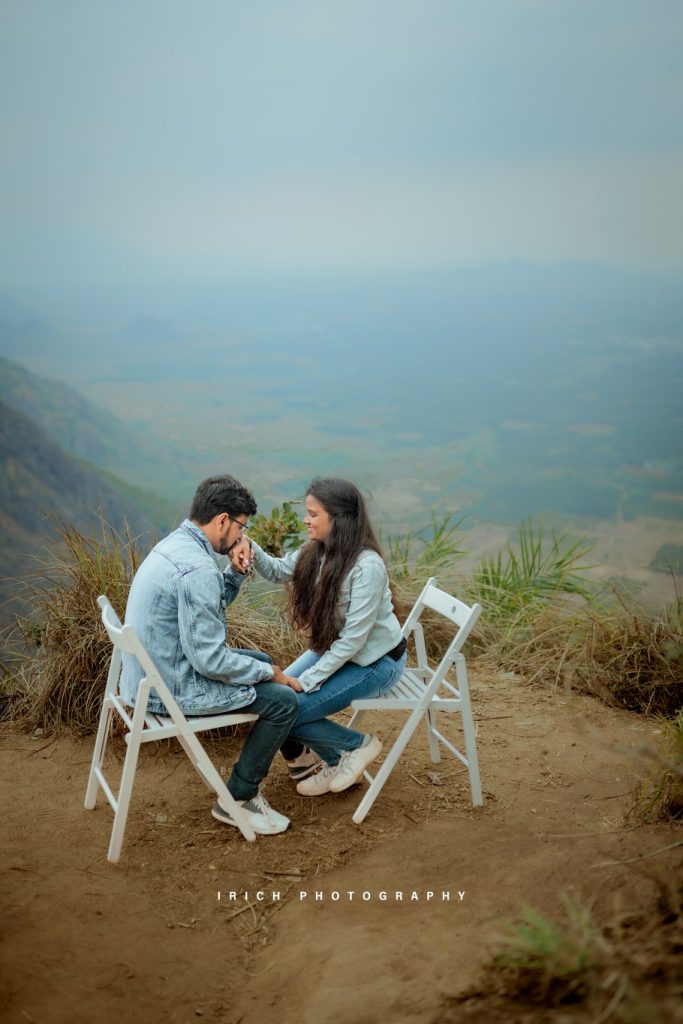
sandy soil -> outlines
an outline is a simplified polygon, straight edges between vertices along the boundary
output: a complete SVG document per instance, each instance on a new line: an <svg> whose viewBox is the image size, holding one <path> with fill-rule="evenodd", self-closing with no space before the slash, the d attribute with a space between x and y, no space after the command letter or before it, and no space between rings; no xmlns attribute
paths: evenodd
<svg viewBox="0 0 683 1024"><path fill-rule="evenodd" d="M559 913L561 891L589 904L600 922L635 913L653 901L657 873L680 870L679 833L667 825L647 825L626 816L645 765L636 750L643 741L656 742L656 724L603 706L592 698L531 690L514 677L475 678L472 687L485 798L484 808L472 809L466 774L454 760L431 764L423 732L416 736L364 824L355 827L350 819L362 790L307 801L295 793L281 765L275 765L265 788L270 801L294 820L288 833L250 843L209 817L210 797L182 754L166 744L142 753L121 862L114 867L105 861L112 815L103 799L92 813L82 809L92 741L28 736L6 726L1 732L0 769L2 820L0 848L3 900L0 1020L19 1024L223 1021L227 1024L368 1024L379 1020L415 1024L476 1019L457 1005L457 995L471 988L498 945L503 926L527 903L550 915ZM581 1014L510 1007L495 1020L560 1022L592 1019ZM215 763L223 770L232 762L237 739L209 741Z"/></svg>

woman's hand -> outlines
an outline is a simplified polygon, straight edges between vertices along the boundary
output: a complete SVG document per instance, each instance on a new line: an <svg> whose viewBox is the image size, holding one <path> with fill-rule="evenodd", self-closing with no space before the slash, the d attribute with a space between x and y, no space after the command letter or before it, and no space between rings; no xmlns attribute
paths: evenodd
<svg viewBox="0 0 683 1024"><path fill-rule="evenodd" d="M285 674L278 665L273 665L274 672L273 677L273 682L282 684L288 686L297 692L304 692L297 678Z"/></svg>
<svg viewBox="0 0 683 1024"><path fill-rule="evenodd" d="M230 551L230 560L232 568L243 575L247 573L253 564L251 546L247 538L243 537L234 544Z"/></svg>

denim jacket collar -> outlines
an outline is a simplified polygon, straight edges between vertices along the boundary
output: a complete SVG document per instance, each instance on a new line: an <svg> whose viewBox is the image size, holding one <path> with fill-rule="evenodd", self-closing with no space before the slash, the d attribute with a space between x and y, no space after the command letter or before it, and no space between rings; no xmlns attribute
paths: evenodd
<svg viewBox="0 0 683 1024"><path fill-rule="evenodd" d="M181 525L180 529L185 531L195 540L202 545L209 554L215 558L215 553L208 539L202 530L187 517Z"/></svg>

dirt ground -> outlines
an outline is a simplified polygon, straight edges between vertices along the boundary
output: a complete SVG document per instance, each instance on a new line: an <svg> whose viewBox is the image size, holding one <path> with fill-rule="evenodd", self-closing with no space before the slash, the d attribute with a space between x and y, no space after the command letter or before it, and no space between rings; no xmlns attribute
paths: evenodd
<svg viewBox="0 0 683 1024"><path fill-rule="evenodd" d="M561 913L561 892L589 905L597 921L622 920L652 905L659 877L671 877L681 866L680 832L665 824L646 824L627 814L646 764L637 751L642 742L656 743L657 723L608 708L589 697L533 690L511 676L476 677L472 687L485 805L471 807L467 773L453 759L431 764L423 729L414 739L363 825L350 821L362 788L314 799L297 796L281 764L275 764L264 790L275 807L293 818L288 833L247 844L236 831L210 818L211 798L182 753L167 744L142 751L122 856L117 866L106 861L112 813L102 797L93 813L82 807L93 741L27 735L5 725L0 735L2 919L0 1020L15 1023L185 1024L199 1020L219 1024L367 1024L378 1021L419 1024L475 1020L553 1022L594 1020L578 1007L558 1010L513 1005L476 1016L458 997L476 985L482 968L498 947L504 926L527 903L552 916ZM215 763L225 771L235 757L237 738L208 740ZM376 721L385 742L404 719ZM120 748L111 762L112 774L120 765Z"/></svg>

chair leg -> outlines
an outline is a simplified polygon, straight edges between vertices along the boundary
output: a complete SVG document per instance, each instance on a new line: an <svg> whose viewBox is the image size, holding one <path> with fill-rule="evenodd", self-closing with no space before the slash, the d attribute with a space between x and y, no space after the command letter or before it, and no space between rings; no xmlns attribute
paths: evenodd
<svg viewBox="0 0 683 1024"><path fill-rule="evenodd" d="M248 816L234 798L230 792L196 736L191 733L184 734L180 733L178 738L193 765L207 788L219 798L224 808L230 812L244 838L251 842L255 841L256 835L248 820Z"/></svg>
<svg viewBox="0 0 683 1024"><path fill-rule="evenodd" d="M108 860L112 862L118 861L120 855L125 829L145 721L145 714L149 693L149 686L144 679L140 687L130 730L127 737L128 747L124 763L115 810L114 821L108 854Z"/></svg>
<svg viewBox="0 0 683 1024"><path fill-rule="evenodd" d="M93 809L96 805L99 782L95 773L96 768L102 769L106 747L110 732L113 710L105 698L101 712L96 740L87 787L84 804L85 808L89 810Z"/></svg>
<svg viewBox="0 0 683 1024"><path fill-rule="evenodd" d="M424 705L419 705L411 713L404 726L385 759L352 817L354 823L359 824L364 820L405 748L425 710Z"/></svg>
<svg viewBox="0 0 683 1024"><path fill-rule="evenodd" d="M436 727L436 712L432 711L428 709L425 714L425 722L427 730L431 759L434 764L440 763L441 757L439 742L433 732Z"/></svg>
<svg viewBox="0 0 683 1024"><path fill-rule="evenodd" d="M129 736L129 744L125 759L117 800L108 855L108 860L113 863L119 861L126 826L127 818L140 747L140 737L135 736L135 727Z"/></svg>
<svg viewBox="0 0 683 1024"><path fill-rule="evenodd" d="M210 792L215 792L214 786L205 773L191 744L187 742L186 737L180 734L177 738L184 750L188 758L199 775L202 781Z"/></svg>
<svg viewBox="0 0 683 1024"><path fill-rule="evenodd" d="M472 801L474 806L483 806L483 798L480 779L474 724L470 704L466 664L464 658L458 658L456 662L456 672L461 701L461 710L466 756L468 764Z"/></svg>
<svg viewBox="0 0 683 1024"><path fill-rule="evenodd" d="M348 723L349 728L357 728L360 723L366 712L364 709L356 709L353 714L351 718Z"/></svg>

